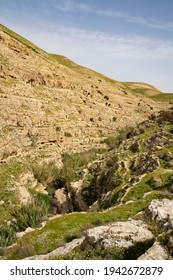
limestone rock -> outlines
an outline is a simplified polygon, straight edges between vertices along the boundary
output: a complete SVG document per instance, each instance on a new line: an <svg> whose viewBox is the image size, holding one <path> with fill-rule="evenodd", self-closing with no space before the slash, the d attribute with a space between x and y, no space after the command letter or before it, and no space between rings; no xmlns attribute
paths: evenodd
<svg viewBox="0 0 173 280"><path fill-rule="evenodd" d="M46 191L46 187L41 184L42 183L37 183L37 185L35 189L38 193L40 193L48 195L48 191Z"/></svg>
<svg viewBox="0 0 173 280"><path fill-rule="evenodd" d="M141 175L145 173L151 172L157 169L160 165L160 163L159 158L158 158L153 155L149 153L144 153L141 157L136 159L133 163L131 168L135 171L137 175Z"/></svg>
<svg viewBox="0 0 173 280"><path fill-rule="evenodd" d="M153 179L151 181L152 186L156 189L162 187L163 187L163 183L160 177L158 176L157 176L153 177Z"/></svg>
<svg viewBox="0 0 173 280"><path fill-rule="evenodd" d="M22 174L17 182L15 182L17 193L18 191L18 196L22 204L26 204L30 202L32 199L32 197L29 191L29 188L35 188L37 184L37 181L32 173L28 171L27 173Z"/></svg>
<svg viewBox="0 0 173 280"><path fill-rule="evenodd" d="M21 204L28 204L32 199L31 195L30 194L25 186L18 185L17 188L19 195L19 197Z"/></svg>
<svg viewBox="0 0 173 280"><path fill-rule="evenodd" d="M68 194L65 189L66 188L63 188L56 190L54 195L55 201L56 199L58 209L60 213L68 213L70 209L71 208L69 199Z"/></svg>
<svg viewBox="0 0 173 280"><path fill-rule="evenodd" d="M154 237L152 233L148 230L146 225L143 222L134 220L128 220L130 221L122 222L116 222L105 226L101 226L90 229L85 232L85 239L83 243L83 247L87 248L88 247L92 247L96 245L99 245L104 248L110 248L116 246L117 246L124 249L128 249L134 246L136 243L141 242L151 241Z"/></svg>
<svg viewBox="0 0 173 280"><path fill-rule="evenodd" d="M165 248L162 247L160 243L156 242L155 242L152 247L148 249L145 253L138 258L138 260L166 260L170 259L169 255Z"/></svg>
<svg viewBox="0 0 173 280"><path fill-rule="evenodd" d="M0 206L2 206L5 202L2 200L0 202Z"/></svg>
<svg viewBox="0 0 173 280"><path fill-rule="evenodd" d="M150 212L152 219L153 220L157 221L163 224L164 227L168 229L172 229L173 227L173 200L171 200L164 198L166 199L158 200L156 199L151 202L148 208Z"/></svg>
<svg viewBox="0 0 173 280"><path fill-rule="evenodd" d="M27 227L25 231L16 233L16 237L19 238L21 238L26 234L30 232L34 231L36 230L30 227L28 227L28 229Z"/></svg>
<svg viewBox="0 0 173 280"><path fill-rule="evenodd" d="M78 211L87 211L88 209L88 205L86 203L82 194L82 186L83 182L88 174L88 170L86 169L84 169L84 174L82 179L78 181L74 182L70 182L72 183L68 186L68 191L70 192L72 200L73 200L73 204L76 206L74 207L80 210Z"/></svg>

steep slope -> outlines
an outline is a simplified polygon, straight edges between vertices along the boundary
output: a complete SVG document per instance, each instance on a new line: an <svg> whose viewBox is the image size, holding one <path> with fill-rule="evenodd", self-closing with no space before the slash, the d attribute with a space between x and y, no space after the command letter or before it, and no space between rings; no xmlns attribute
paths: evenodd
<svg viewBox="0 0 173 280"><path fill-rule="evenodd" d="M42 148L52 154L52 158L63 151L71 151L82 150L94 147L100 147L100 139L122 128L128 123L132 125L147 118L154 111L159 110L161 106L144 96L140 102L140 98L133 95L128 88L121 83L112 80L91 70L79 66L62 57L48 54L21 37L1 25L0 30L1 69L0 76L0 108L1 119L0 123L2 136L0 145L1 149L0 156L1 160L7 159L7 155L19 154L23 152L30 154L30 150L34 151L35 155L39 156ZM35 149L31 149L35 144Z"/></svg>

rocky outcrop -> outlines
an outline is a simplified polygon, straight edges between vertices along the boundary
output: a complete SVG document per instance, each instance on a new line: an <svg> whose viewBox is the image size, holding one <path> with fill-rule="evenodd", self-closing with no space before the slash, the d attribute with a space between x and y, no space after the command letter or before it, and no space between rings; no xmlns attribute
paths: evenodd
<svg viewBox="0 0 173 280"><path fill-rule="evenodd" d="M27 173L21 174L21 175L18 181L15 182L15 188L19 198L21 204L27 204L32 201L32 196L30 192L29 193L29 189L34 189L37 185L37 181L34 176L33 173L28 171Z"/></svg>
<svg viewBox="0 0 173 280"><path fill-rule="evenodd" d="M158 200L153 200L150 204L148 208L151 216L152 220L160 223L164 228L168 230L169 229L173 229L173 200L169 200L165 198L166 199Z"/></svg>
<svg viewBox="0 0 173 280"><path fill-rule="evenodd" d="M58 212L64 214L62 213L66 213L71 212L72 208L71 206L69 197L67 192L65 188L61 188L61 189L56 190L54 196L54 201L57 208L57 210Z"/></svg>
<svg viewBox="0 0 173 280"><path fill-rule="evenodd" d="M17 238L21 238L26 234L34 231L36 230L30 227L29 227L27 228L26 229L26 230L22 232L17 232L16 235Z"/></svg>
<svg viewBox="0 0 173 280"><path fill-rule="evenodd" d="M136 244L141 243L151 242L154 238L153 234L147 229L147 225L140 221L132 220L124 222L116 222L105 226L101 226L87 230L85 233L85 239L82 245L82 248L88 249L94 247L98 245L104 248L119 247L119 248L128 250L129 249L136 246Z"/></svg>
<svg viewBox="0 0 173 280"><path fill-rule="evenodd" d="M131 167L132 170L136 172L137 175L141 175L146 173L151 172L157 169L160 165L160 163L159 158L156 157L150 153L145 153L140 157L136 159L133 163Z"/></svg>

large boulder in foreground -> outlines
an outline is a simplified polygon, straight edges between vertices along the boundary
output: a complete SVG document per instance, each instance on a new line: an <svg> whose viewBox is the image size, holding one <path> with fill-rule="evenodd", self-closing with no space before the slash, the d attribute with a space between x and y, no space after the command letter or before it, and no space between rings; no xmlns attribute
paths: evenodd
<svg viewBox="0 0 173 280"><path fill-rule="evenodd" d="M136 244L139 244L144 243L144 244L152 242L154 238L153 234L148 230L146 224L145 225L142 221L132 220L128 220L130 221L112 223L104 226L101 226L87 230L85 233L85 239L83 243L82 247L86 249L88 248L92 248L97 246L101 246L103 248L119 247L121 249L127 250L132 248L136 246Z"/></svg>

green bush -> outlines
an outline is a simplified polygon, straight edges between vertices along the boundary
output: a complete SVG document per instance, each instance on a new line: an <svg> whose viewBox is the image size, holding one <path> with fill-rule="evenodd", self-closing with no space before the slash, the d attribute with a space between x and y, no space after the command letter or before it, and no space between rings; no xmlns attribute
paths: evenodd
<svg viewBox="0 0 173 280"><path fill-rule="evenodd" d="M117 148L119 145L119 141L117 137L118 136L110 136L104 140L104 144L105 142L109 148L112 149Z"/></svg>
<svg viewBox="0 0 173 280"><path fill-rule="evenodd" d="M68 184L68 183L79 180L82 176L82 171L86 166L87 164L97 158L98 153L102 153L105 151L103 150L98 150L92 149L94 150L84 151L86 152L67 154L68 153L63 154L62 158L63 166L59 173L59 180L60 178L63 182Z"/></svg>
<svg viewBox="0 0 173 280"><path fill-rule="evenodd" d="M110 136L104 140L104 143L106 143L110 149L118 148L122 142L128 138L128 134L129 135L132 133L133 129L132 127L126 127L120 131L119 134L114 135Z"/></svg>
<svg viewBox="0 0 173 280"><path fill-rule="evenodd" d="M14 225L17 231L22 231L26 229L28 227L37 228L35 227L39 226L44 216L46 216L48 212L48 205L42 200L38 197L31 202L26 205L23 205L19 208L18 209L14 209L11 213L14 219L15 220Z"/></svg>
<svg viewBox="0 0 173 280"><path fill-rule="evenodd" d="M59 174L59 171L54 162L49 162L51 163L45 163L41 165L37 164L32 164L31 167L35 177L39 183L40 183L44 186L48 186L49 185L55 181Z"/></svg>
<svg viewBox="0 0 173 280"><path fill-rule="evenodd" d="M32 244L28 244L20 248L20 254L19 252L21 259L29 257L33 255L34 255L34 251L35 249L33 245Z"/></svg>
<svg viewBox="0 0 173 280"><path fill-rule="evenodd" d="M123 258L123 254L121 249L117 247L110 248L104 249L98 246L98 247L87 250L81 250L80 247L77 248L68 254L64 256L61 256L55 259L62 260L102 260L122 260Z"/></svg>
<svg viewBox="0 0 173 280"><path fill-rule="evenodd" d="M9 225L4 225L0 227L0 247L4 248L9 246L14 242L16 238L15 234L16 232L15 233L15 228L13 226Z"/></svg>

